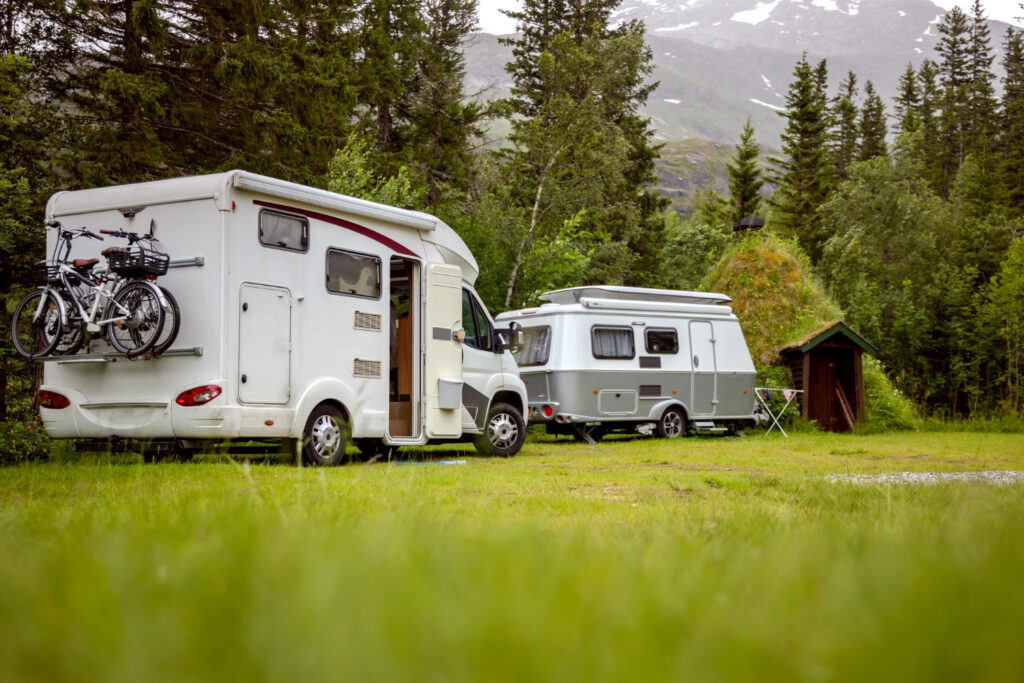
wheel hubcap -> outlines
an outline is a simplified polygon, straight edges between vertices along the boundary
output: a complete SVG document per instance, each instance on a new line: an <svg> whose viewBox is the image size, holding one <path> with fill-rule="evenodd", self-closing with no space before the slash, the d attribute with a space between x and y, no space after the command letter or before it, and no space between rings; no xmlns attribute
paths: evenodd
<svg viewBox="0 0 1024 683"><path fill-rule="evenodd" d="M683 430L682 417L676 411L668 412L663 419L664 432L670 437L677 437L681 435Z"/></svg>
<svg viewBox="0 0 1024 683"><path fill-rule="evenodd" d="M311 431L311 442L314 450L318 456L325 459L333 457L339 450L342 440L342 428L335 418L327 415L322 415L315 421Z"/></svg>
<svg viewBox="0 0 1024 683"><path fill-rule="evenodd" d="M489 423L488 428L488 437L493 447L500 448L506 448L514 444L519 435L519 430L518 426L511 416L505 413L501 413L494 416Z"/></svg>

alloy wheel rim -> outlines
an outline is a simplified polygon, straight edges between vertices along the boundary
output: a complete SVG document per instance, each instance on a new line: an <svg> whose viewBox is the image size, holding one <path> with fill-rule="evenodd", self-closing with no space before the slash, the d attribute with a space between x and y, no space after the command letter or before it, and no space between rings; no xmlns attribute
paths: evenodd
<svg viewBox="0 0 1024 683"><path fill-rule="evenodd" d="M669 437L678 437L682 432L682 418L676 411L671 411L664 417L664 430Z"/></svg>
<svg viewBox="0 0 1024 683"><path fill-rule="evenodd" d="M492 418L488 426L488 437L493 447L500 448L506 448L514 444L518 437L519 431L518 426L508 413L500 413Z"/></svg>
<svg viewBox="0 0 1024 683"><path fill-rule="evenodd" d="M338 452L341 442L341 428L336 419L328 415L322 415L315 421L311 431L311 442L314 450L320 458L331 458Z"/></svg>

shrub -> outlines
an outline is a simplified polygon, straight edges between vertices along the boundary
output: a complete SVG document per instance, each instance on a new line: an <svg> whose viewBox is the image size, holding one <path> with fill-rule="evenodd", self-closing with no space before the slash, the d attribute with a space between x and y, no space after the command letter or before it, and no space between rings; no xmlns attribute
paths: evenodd
<svg viewBox="0 0 1024 683"><path fill-rule="evenodd" d="M33 418L27 421L11 420L0 422L0 465L11 465L34 460L45 460L49 458L52 442L39 420Z"/></svg>
<svg viewBox="0 0 1024 683"><path fill-rule="evenodd" d="M865 396L866 424L863 431L877 431L916 430L922 426L922 422L912 402L891 384L880 362L871 356L863 355L863 376Z"/></svg>

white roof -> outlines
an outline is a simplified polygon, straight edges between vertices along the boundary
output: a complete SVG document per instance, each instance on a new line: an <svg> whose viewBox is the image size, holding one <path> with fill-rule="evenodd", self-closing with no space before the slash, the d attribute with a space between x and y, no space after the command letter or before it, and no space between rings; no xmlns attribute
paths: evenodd
<svg viewBox="0 0 1024 683"><path fill-rule="evenodd" d="M222 173L169 179L83 190L58 192L49 199L46 214L48 220L77 214L136 208L187 201L212 199L220 210L229 210L231 189L235 188L299 202L338 212L379 220L419 230L423 240L437 246L447 260L461 266L468 281L473 282L479 270L474 257L460 237L446 224L434 216L421 212L402 209L240 170L233 170Z"/></svg>
<svg viewBox="0 0 1024 683"><path fill-rule="evenodd" d="M591 285L551 291L538 296L541 300L557 304L567 304L580 303L584 298L636 302L651 302L681 304L719 304L731 302L731 298L723 294L661 289L614 286L603 286Z"/></svg>

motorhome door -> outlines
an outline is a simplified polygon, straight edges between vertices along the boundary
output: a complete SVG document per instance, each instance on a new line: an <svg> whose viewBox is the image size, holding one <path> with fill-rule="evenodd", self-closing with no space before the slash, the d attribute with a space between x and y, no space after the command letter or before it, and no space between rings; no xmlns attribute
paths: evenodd
<svg viewBox="0 0 1024 683"><path fill-rule="evenodd" d="M717 404L717 363L712 322L692 320L689 324L689 332L692 357L692 375L690 408L692 416L708 416L714 414Z"/></svg>
<svg viewBox="0 0 1024 683"><path fill-rule="evenodd" d="M462 324L462 276L460 267L446 264L431 263L426 270L425 313L424 336L426 340L425 368L426 432L429 438L447 438L460 436L462 432L462 350L461 346Z"/></svg>
<svg viewBox="0 0 1024 683"><path fill-rule="evenodd" d="M284 404L288 402L290 395L291 298L288 289L265 285L245 283L240 288L238 391L239 400L244 403Z"/></svg>

